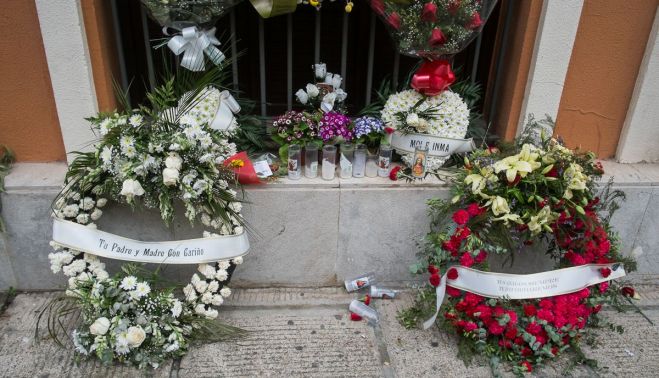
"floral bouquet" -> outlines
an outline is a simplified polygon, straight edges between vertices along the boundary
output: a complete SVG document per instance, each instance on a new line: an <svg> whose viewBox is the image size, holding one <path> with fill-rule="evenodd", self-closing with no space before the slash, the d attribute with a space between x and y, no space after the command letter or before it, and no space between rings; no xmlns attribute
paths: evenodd
<svg viewBox="0 0 659 378"><path fill-rule="evenodd" d="M367 145L371 149L377 148L385 136L385 129L383 121L378 118L367 116L354 119L353 126L353 133L356 143L362 143Z"/></svg>
<svg viewBox="0 0 659 378"><path fill-rule="evenodd" d="M402 134L418 133L440 137L457 139L465 137L469 123L469 108L459 95L449 90L443 91L440 95L429 97L423 95L414 90L406 90L394 94L389 97L381 113L381 118L385 125ZM449 157L445 157L428 157L426 169L430 171L437 171ZM411 166L414 153L397 151L401 154L404 163Z"/></svg>
<svg viewBox="0 0 659 378"><path fill-rule="evenodd" d="M351 121L349 117L337 112L329 112L324 114L318 124L320 135L324 143L329 144L335 144L345 142L352 142L354 135L351 129Z"/></svg>
<svg viewBox="0 0 659 378"><path fill-rule="evenodd" d="M429 273L429 287L421 292L415 307L402 313L401 320L408 326L415 325L419 317L435 310L435 288L445 284L447 301L441 308L442 317L436 321L439 326L457 333L462 338L460 357L467 358L474 353L489 356L493 370L501 361L512 362L514 373L521 374L572 349L579 350L579 340L584 337L588 325L603 322L596 317L604 304L620 305L635 293L632 289L607 280L614 270L623 266L627 272L635 270L635 261L621 255L616 236L607 223L617 206L615 200L622 194L606 188L597 195L595 183L604 172L592 153L580 154L566 148L555 139L544 137L534 143L528 138L521 138L515 146L501 151L493 148L474 151L459 169L452 184L453 199L447 201L438 199L429 201L433 230L426 236L427 248L423 253L426 259L412 269L418 273ZM509 255L526 245L548 240L546 253L555 259L557 269L594 263L590 286L545 297L541 291L536 299L509 299L505 297L484 297L452 285L461 278L457 268L488 270L488 254Z"/></svg>
<svg viewBox="0 0 659 378"><path fill-rule="evenodd" d="M333 111L345 112L344 102L347 98L347 94L341 87L343 78L340 75L327 72L326 64L319 63L312 66L314 72L315 82L307 84L305 89L299 89L295 94L298 102L304 105L314 112L320 110L325 113Z"/></svg>
<svg viewBox="0 0 659 378"><path fill-rule="evenodd" d="M141 0L142 4L146 7L150 16L162 26L180 29L187 26L201 26L212 27L217 19L227 12L234 6L238 4L242 0Z"/></svg>
<svg viewBox="0 0 659 378"><path fill-rule="evenodd" d="M79 153L69 167L64 188L54 202L53 211L57 224L65 224L81 232L87 229L95 230L105 207L110 203L159 211L165 225L172 222L177 204L182 205L185 217L193 224L201 223L204 238L224 238L245 237L244 221L241 215L242 201L234 187L236 181L233 169L222 164L236 153L236 146L228 140L239 127L233 116L224 112L222 104L234 102L216 88L221 87L222 67L213 67L208 73L191 80L189 73L171 77L147 95L149 102L134 110L125 101L122 106L126 111L100 114L89 119L94 129L101 136L92 151ZM116 361L141 367L159 365L163 360L184 354L189 344L196 340L217 340L237 334L241 331L213 321L218 315L217 308L231 292L226 286L236 265L242 263L242 255L199 265L198 272L177 298L174 294L175 286L166 286L156 280L157 273L144 272L131 264L123 265L121 273L111 278L104 265L94 254L54 241L50 243L54 250L49 256L52 272L61 272L68 277L68 288L65 295L53 301L41 315L47 314L50 335L57 340L56 324L61 324L61 317L77 310L81 310L82 322L72 336L78 358L95 357L107 364Z"/></svg>
<svg viewBox="0 0 659 378"><path fill-rule="evenodd" d="M313 116L303 112L293 111L289 111L275 119L272 126L275 132L273 132L272 139L280 145L279 154L282 161L288 161L288 146L292 144L296 144L304 147L307 143L314 142L322 145L318 123Z"/></svg>
<svg viewBox="0 0 659 378"><path fill-rule="evenodd" d="M494 7L497 0L370 0L371 7L384 21L397 44L400 53L411 56L416 56L434 60L444 56L456 54L472 41L481 30L483 25Z"/></svg>

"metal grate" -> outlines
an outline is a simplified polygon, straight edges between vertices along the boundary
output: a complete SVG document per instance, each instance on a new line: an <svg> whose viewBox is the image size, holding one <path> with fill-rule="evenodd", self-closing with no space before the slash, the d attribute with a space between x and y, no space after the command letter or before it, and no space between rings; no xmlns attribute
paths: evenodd
<svg viewBox="0 0 659 378"><path fill-rule="evenodd" d="M397 85L418 61L398 54L384 26L364 1L357 3L351 15L345 13L341 2L329 3L319 12L307 6L299 6L296 13L265 20L260 18L248 2L242 2L216 23L219 38L231 41L229 46L221 46L225 54L232 56L242 53L240 60L232 65L232 85L242 95L258 102L258 112L263 116L273 116L295 107L294 92L312 80L311 64L320 61L327 63L328 71L340 73L344 80L344 89L348 94L349 111L353 112L372 102L374 91L386 77ZM136 0L112 0L123 86L133 81L152 87L161 69L158 59L163 52L155 52L148 47L151 39L162 37L159 26L148 18ZM472 76L472 80L487 84L493 52L494 36L497 29L498 9L496 9L486 27L485 37L481 36L464 51L456 56L454 63ZM136 104L144 98L144 91L138 84L130 87L131 100Z"/></svg>

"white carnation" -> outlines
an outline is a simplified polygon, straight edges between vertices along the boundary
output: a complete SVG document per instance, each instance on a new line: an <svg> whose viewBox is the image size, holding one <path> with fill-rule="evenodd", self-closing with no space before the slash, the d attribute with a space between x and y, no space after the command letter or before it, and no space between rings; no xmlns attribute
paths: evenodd
<svg viewBox="0 0 659 378"><path fill-rule="evenodd" d="M219 271L218 269L216 276L215 274L215 279L221 282L223 282L227 280L228 278L228 273L226 270L222 269L220 269Z"/></svg>
<svg viewBox="0 0 659 378"><path fill-rule="evenodd" d="M214 295L212 298L211 302L213 306L221 306L224 302L224 298L220 295Z"/></svg>
<svg viewBox="0 0 659 378"><path fill-rule="evenodd" d="M76 222L80 224L86 224L88 223L90 219L89 214L84 213L80 213L76 218Z"/></svg>
<svg viewBox="0 0 659 378"><path fill-rule="evenodd" d="M225 298L228 298L231 294L232 292L230 288L226 287L225 287L220 290L220 295Z"/></svg>
<svg viewBox="0 0 659 378"><path fill-rule="evenodd" d="M230 262L227 260L223 260L218 262L218 268L221 269L225 270L229 268L230 266Z"/></svg>
<svg viewBox="0 0 659 378"><path fill-rule="evenodd" d="M215 268L212 266L208 264L200 264L198 267L198 271L207 278L211 279L215 276L216 272Z"/></svg>
<svg viewBox="0 0 659 378"><path fill-rule="evenodd" d="M241 256L239 256L233 259L233 263L236 265L241 265L243 262L243 257Z"/></svg>
<svg viewBox="0 0 659 378"><path fill-rule="evenodd" d="M205 304L210 304L212 300L213 296L213 294L209 292L205 292L201 297L201 301Z"/></svg>
<svg viewBox="0 0 659 378"><path fill-rule="evenodd" d="M218 281L214 280L210 282L207 289L209 293L210 292L213 293L217 291L219 289L219 285Z"/></svg>
<svg viewBox="0 0 659 378"><path fill-rule="evenodd" d="M96 221L101 217L103 213L100 209L97 208L90 214L91 220Z"/></svg>
<svg viewBox="0 0 659 378"><path fill-rule="evenodd" d="M100 208L104 207L107 203L107 199L105 198L101 198L97 200L96 206L99 208Z"/></svg>
<svg viewBox="0 0 659 378"><path fill-rule="evenodd" d="M90 197L84 197L80 202L80 208L86 211L88 211L94 208L95 206L95 201Z"/></svg>
<svg viewBox="0 0 659 378"><path fill-rule="evenodd" d="M68 218L74 218L78 215L79 211L79 206L76 204L72 204L64 207L62 211L63 215Z"/></svg>

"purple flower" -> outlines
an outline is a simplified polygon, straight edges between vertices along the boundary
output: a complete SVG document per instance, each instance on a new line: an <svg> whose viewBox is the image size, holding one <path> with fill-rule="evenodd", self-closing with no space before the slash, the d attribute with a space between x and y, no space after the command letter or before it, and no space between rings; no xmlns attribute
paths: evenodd
<svg viewBox="0 0 659 378"><path fill-rule="evenodd" d="M320 127L320 135L324 142L330 141L332 139L336 136L340 136L347 141L352 140L352 132L348 128L351 121L350 118L342 114L335 112L329 112L324 115L319 123Z"/></svg>
<svg viewBox="0 0 659 378"><path fill-rule="evenodd" d="M355 120L354 133L354 137L358 138L371 133L382 133L384 130L384 124L380 119L372 117L367 116L365 117L361 117Z"/></svg>

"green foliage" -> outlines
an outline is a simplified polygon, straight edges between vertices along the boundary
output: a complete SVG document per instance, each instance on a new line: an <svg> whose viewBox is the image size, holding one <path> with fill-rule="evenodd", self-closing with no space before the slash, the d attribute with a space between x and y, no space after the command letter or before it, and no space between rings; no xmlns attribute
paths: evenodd
<svg viewBox="0 0 659 378"><path fill-rule="evenodd" d="M5 292L4 293L0 292L0 299L2 299L2 301L0 301L0 315L2 315L13 301L17 294L16 289L12 288L14 287L9 287L9 289Z"/></svg>

